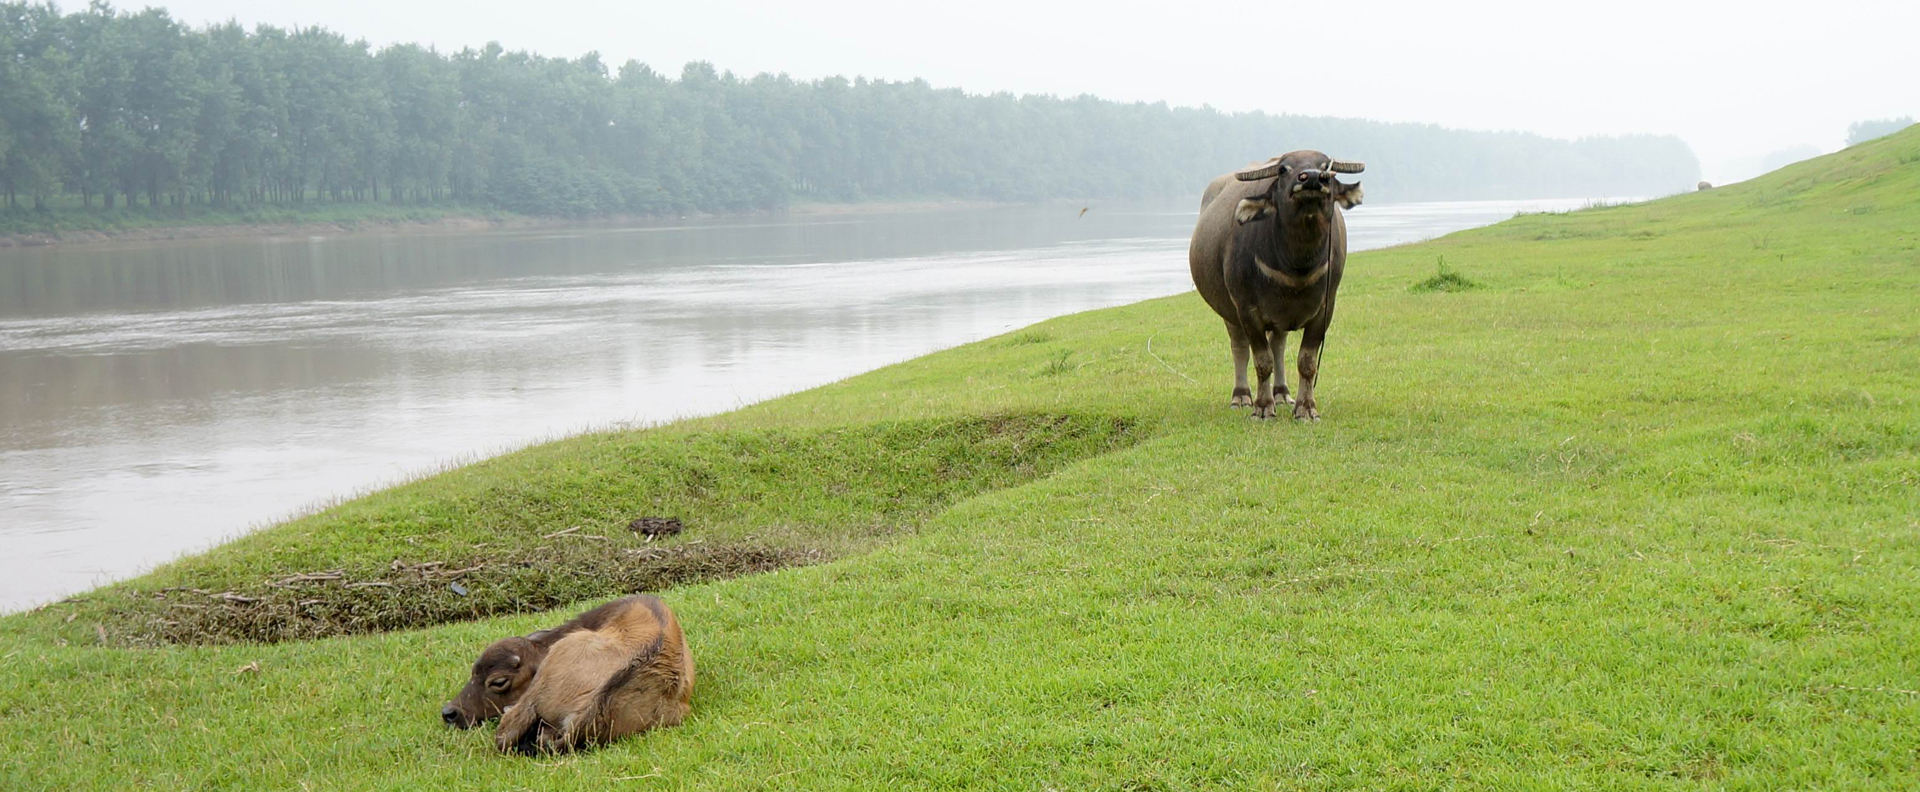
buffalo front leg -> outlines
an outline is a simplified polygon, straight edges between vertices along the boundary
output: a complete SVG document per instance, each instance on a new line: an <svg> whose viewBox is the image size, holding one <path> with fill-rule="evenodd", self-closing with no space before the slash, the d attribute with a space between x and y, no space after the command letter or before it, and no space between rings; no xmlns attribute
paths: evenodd
<svg viewBox="0 0 1920 792"><path fill-rule="evenodd" d="M1284 355L1287 342L1288 330L1274 330L1269 335L1269 343L1275 363L1274 392L1276 403L1281 404L1292 404L1293 400L1285 382L1284 369Z"/></svg>
<svg viewBox="0 0 1920 792"><path fill-rule="evenodd" d="M1275 372L1275 360L1266 332L1256 331L1247 335L1256 376L1255 392L1251 417L1257 420L1271 419L1275 416L1275 402L1272 387L1272 379ZM1258 323L1246 322L1243 326L1259 327Z"/></svg>
<svg viewBox="0 0 1920 792"><path fill-rule="evenodd" d="M1315 394L1321 349L1323 345L1326 327L1309 327L1303 335L1302 345L1297 356L1299 391L1292 413L1294 418L1301 421L1318 421L1319 416Z"/></svg>
<svg viewBox="0 0 1920 792"><path fill-rule="evenodd" d="M1228 328L1235 372L1235 385L1231 395L1230 406L1236 408L1251 405L1253 400L1252 392L1248 385L1247 370L1250 353L1247 339L1237 326L1229 323Z"/></svg>
<svg viewBox="0 0 1920 792"><path fill-rule="evenodd" d="M517 704L508 708L503 714L495 735L496 748L503 752L517 752L530 753L534 749L539 719L532 706L525 704Z"/></svg>

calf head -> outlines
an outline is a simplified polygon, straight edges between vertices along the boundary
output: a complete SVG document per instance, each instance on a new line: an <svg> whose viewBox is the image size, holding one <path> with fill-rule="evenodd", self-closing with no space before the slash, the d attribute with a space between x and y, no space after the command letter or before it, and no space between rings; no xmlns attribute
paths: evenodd
<svg viewBox="0 0 1920 792"><path fill-rule="evenodd" d="M1279 214L1284 217L1306 216L1310 218L1327 214L1334 203L1348 210L1360 204L1363 196L1359 182L1344 183L1337 180L1334 174L1363 172L1364 163L1333 159L1318 151L1303 150L1289 153L1262 166L1234 174L1237 180L1244 181L1273 180L1264 193L1242 199L1236 208L1235 216L1237 223L1244 224Z"/></svg>
<svg viewBox="0 0 1920 792"><path fill-rule="evenodd" d="M525 637L510 637L493 643L484 650L472 668L470 679L454 698L443 707L441 714L444 722L453 727L467 729L497 717L520 699L530 685L548 651L548 631L541 631Z"/></svg>

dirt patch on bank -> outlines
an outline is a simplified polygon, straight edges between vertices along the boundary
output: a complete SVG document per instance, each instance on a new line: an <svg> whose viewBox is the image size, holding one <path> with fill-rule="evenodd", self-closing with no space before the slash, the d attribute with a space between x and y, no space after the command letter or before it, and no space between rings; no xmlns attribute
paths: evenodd
<svg viewBox="0 0 1920 792"><path fill-rule="evenodd" d="M667 588L826 561L826 554L816 549L747 545L689 544L675 547L607 548L574 542L497 556L477 555L455 560L395 560L384 569L372 571L322 570L264 579L254 586L218 591L186 587L106 593L68 600L69 605L104 605L112 616L94 629L99 640L116 645L271 643L398 630L559 607L578 601Z"/></svg>

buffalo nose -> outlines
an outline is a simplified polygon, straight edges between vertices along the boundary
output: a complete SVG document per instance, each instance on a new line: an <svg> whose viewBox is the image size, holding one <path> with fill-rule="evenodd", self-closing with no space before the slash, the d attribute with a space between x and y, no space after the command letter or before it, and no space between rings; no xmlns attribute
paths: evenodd
<svg viewBox="0 0 1920 792"><path fill-rule="evenodd" d="M1300 172L1299 177L1299 181L1305 184L1313 184L1323 182L1327 176L1323 171L1315 169L1308 169Z"/></svg>
<svg viewBox="0 0 1920 792"><path fill-rule="evenodd" d="M450 703L442 708L441 714L444 722L451 724L456 722L459 713Z"/></svg>

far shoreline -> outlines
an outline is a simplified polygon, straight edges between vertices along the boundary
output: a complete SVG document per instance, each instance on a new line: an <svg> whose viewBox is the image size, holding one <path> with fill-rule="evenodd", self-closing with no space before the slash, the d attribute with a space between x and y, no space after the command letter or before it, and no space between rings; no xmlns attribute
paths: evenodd
<svg viewBox="0 0 1920 792"><path fill-rule="evenodd" d="M0 249L87 245L103 243L154 242L224 238L268 238L294 236L338 236L598 226L613 224L661 222L678 219L736 217L827 217L995 208L1017 205L1006 202L955 199L884 201L853 203L797 203L780 210L727 213L693 212L671 215L617 215L575 218L522 215L479 211L424 218L407 217L275 222L193 223L132 228L26 232L0 234Z"/></svg>
<svg viewBox="0 0 1920 792"><path fill-rule="evenodd" d="M691 211L672 214L633 214L572 217L521 215L479 208L427 207L422 211L439 214L378 216L357 218L218 223L189 223L137 227L0 233L0 249L57 247L218 239L268 239L294 237L342 237L501 231L505 230L614 227L733 218L826 218L1052 206L1081 207L1089 201L1046 200L1022 202L969 199L901 199L851 203L811 202L795 203L781 209L734 212ZM1552 197L1500 199L1471 198L1410 200L1406 203L1424 203L1439 200L1462 202L1497 200L1585 200L1590 208L1645 201L1648 197ZM1400 201L1375 201L1384 207Z"/></svg>

